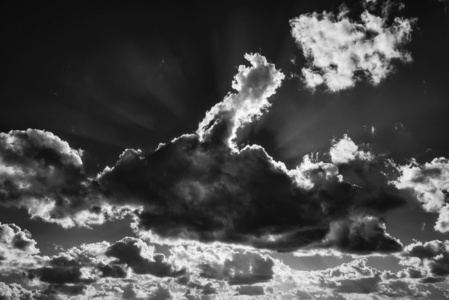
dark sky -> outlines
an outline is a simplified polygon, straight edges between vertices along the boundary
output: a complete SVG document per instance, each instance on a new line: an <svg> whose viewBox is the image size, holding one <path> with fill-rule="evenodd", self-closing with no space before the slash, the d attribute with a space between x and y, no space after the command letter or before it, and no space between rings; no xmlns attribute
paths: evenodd
<svg viewBox="0 0 449 300"><path fill-rule="evenodd" d="M26 266L24 272L45 286L36 292L24 278L15 279L6 262L0 265L7 274L0 282L21 284L23 294L93 297L86 291L110 276L122 293L100 297L167 299L194 299L193 291L206 294L206 287L215 289L213 295L236 293L262 299L260 291L287 299L305 294L321 299L349 299L348 295L379 297L422 297L426 289L436 299L443 297L449 274L448 231L433 229L438 218L449 223L449 162L433 160L449 156L448 132L449 124L449 14L447 1L403 0L403 9L394 1L325 1L3 1L0 5L0 132L4 133L0 146L0 227L12 222L30 233L24 241L34 240L43 258L34 267ZM291 19L316 13L334 12L333 23L343 19L358 21L368 2L373 4L372 13L385 19L384 30L393 29L395 16L411 21L412 29L409 40L399 46L413 58L408 62L382 57L392 71L377 84L371 84L368 71L359 69L354 76L354 86L334 92L324 85L309 89L301 72L307 66L322 73L292 35ZM242 125L235 125L228 115L238 114L238 109L227 111L222 106L212 113L216 126L208 125L204 138L197 131L208 110L234 92L231 84L241 65L249 65L244 53L258 53L285 75L281 86L274 81L277 75L271 68L244 80L247 87L260 81L275 85L270 108ZM187 245L192 239L204 247L215 241L235 252L226 263L208 260L192 250L190 261L204 259L198 281L185 282L193 262L176 267L175 244ZM8 152L6 136L12 136L12 129L22 133L19 143L28 144L29 128L53 133L73 149L82 149L82 172L58 147L32 142L29 152ZM318 190L315 175L327 170L323 164L309 172L314 188L291 186L292 171L300 168L304 155L317 154L317 161L337 166L343 180L327 178ZM73 262L58 265L62 253L70 248L104 241L109 243L103 270L96 262L80 263L72 250ZM280 275L271 273L272 263L279 270L282 263L295 272L318 270L323 281L318 285L307 282L308 289L274 283ZM88 229L80 225L65 229L54 222L96 208L110 220ZM346 134L353 145L373 155L369 160L357 155L351 160L339 164L332 154ZM265 152L253 149L236 154L220 130L236 129L237 150L247 145L260 145ZM23 168L13 176L38 176L31 181L34 188L16 185L7 168ZM91 268L95 264L103 272L97 281L74 275L82 267ZM16 248L37 259L32 247L0 246L0 259L6 250L20 258ZM107 214L102 205L130 209L123 219ZM353 268L366 270L362 277L339 277L334 273ZM153 252L153 262L143 255L151 246L166 255L164 262ZM29 206L50 210L46 223L41 211L31 220ZM152 287L144 287L135 274L152 274ZM252 265L241 278L230 274L246 263ZM140 232L148 232L170 240L144 239ZM216 204L196 207L198 199L207 199ZM286 166L279 171L265 153ZM70 279L53 281L53 270ZM0 239L6 246L8 233L2 228ZM426 244L417 250L418 242L439 244L433 248ZM404 173L416 167L407 183ZM0 287L0 298L7 293L7 285ZM43 205L47 200L56 205L53 210ZM439 194L437 208L429 208L434 200ZM388 278L383 271L400 272ZM250 272L261 267L259 278ZM221 281L231 290L217 287ZM185 200L177 203L180 190ZM317 295L321 288L329 296ZM327 39L324 32L315 40ZM238 245L252 249L246 253ZM411 276L407 267L417 271ZM368 41L373 31L366 31ZM127 279L136 285L129 288ZM251 93L248 99L258 99ZM337 17L339 11L347 14Z"/></svg>

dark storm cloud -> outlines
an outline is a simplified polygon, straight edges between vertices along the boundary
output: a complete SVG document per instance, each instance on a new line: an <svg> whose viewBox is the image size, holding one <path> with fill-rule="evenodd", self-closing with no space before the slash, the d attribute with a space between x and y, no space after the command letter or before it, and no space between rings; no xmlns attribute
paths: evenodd
<svg viewBox="0 0 449 300"><path fill-rule="evenodd" d="M305 191L294 185L293 180L282 163L277 163L259 146L249 146L239 150L235 146L236 132L240 127L258 117L270 105L266 98L273 94L283 76L259 54L245 57L253 64L252 68L240 67L233 86L239 93L229 95L207 113L198 130L198 134L184 135L165 145L160 145L154 153L147 154L133 150L126 150L112 169L108 168L99 176L98 181L104 193L118 205L122 203L132 203L143 206L143 211L139 215L139 227L143 230L151 230L164 237L183 237L197 239L203 241L219 241L248 244L260 247L281 250L294 249L322 239L328 230L320 204L312 199Z"/></svg>
<svg viewBox="0 0 449 300"><path fill-rule="evenodd" d="M222 145L204 144L200 143L196 135L185 135L171 143L148 155L134 151L125 152L113 170L103 173L99 181L103 189L120 203L124 199L128 202L144 205L144 211L139 214L140 221L139 226L142 230L151 230L164 237L184 237L207 241L220 241L249 244L266 248L293 249L323 238L327 232L326 224L320 219L323 215L319 203L311 200L304 191L294 186L292 180L283 169L275 165L272 160L261 147L248 147L237 153ZM283 235L270 242L266 235L279 235Z"/></svg>
<svg viewBox="0 0 449 300"><path fill-rule="evenodd" d="M186 270L174 270L172 266L165 262L165 257L163 254L145 253L149 251L145 244L139 239L127 238L117 242L109 247L105 253L106 256L108 256L117 258L117 263L122 263L127 265L137 274L150 274L159 277L176 277L184 274ZM152 256L150 260L150 256Z"/></svg>
<svg viewBox="0 0 449 300"><path fill-rule="evenodd" d="M405 203L394 186L388 183L388 164L368 151L362 150L347 137L334 143L329 153L331 162L318 162L307 157L294 169L287 169L284 163L276 161L259 145L238 147L238 131L247 124L259 118L271 105L268 100L280 85L285 76L259 54L248 54L244 57L251 63L251 67L240 66L232 86L238 93L230 93L207 113L195 134L185 134L166 144L161 144L153 153L145 153L139 150L128 149L123 152L115 166L106 168L95 179L87 177L84 171L81 152L73 149L65 142L50 133L36 130L14 131L1 136L3 204L27 208L31 215L69 227L101 223L113 215L112 207L128 209L134 207L137 219L136 228L143 234L150 233L165 238L191 239L206 242L220 241L282 251L291 251L304 247L334 247L342 251L357 253L382 252L394 252L401 249L401 244L387 234L381 219L384 213ZM169 267L164 265L162 256L156 256L153 261L125 262L136 272L154 272L156 276L171 276ZM111 255L122 248L131 247L119 244L112 248Z"/></svg>
<svg viewBox="0 0 449 300"><path fill-rule="evenodd" d="M113 205L132 204L143 208L138 214L138 230L151 232L163 237L195 239L206 242L217 241L250 245L260 248L289 251L325 241L334 222L347 222L349 227L357 227L356 223L348 219L380 214L405 204L394 187L388 184L388 179L382 172L386 168L369 153L361 150L347 137L333 146L330 153L334 164L313 162L308 159L295 169L289 171L283 163L273 160L261 146L253 145L238 149L236 141L238 129L259 116L270 106L265 97L272 95L280 83L281 76L264 58L254 55L246 57L254 64L252 68L240 67L233 86L238 90L239 94L230 94L207 113L196 134L186 134L166 144L161 144L155 152L150 153L129 149L124 152L115 166L104 170L97 179L102 191ZM333 246L338 245L340 250L358 252L392 252L400 250L401 244L386 234L382 222L378 221L379 225L374 230L359 230L349 238L338 234L334 237L359 240L346 245L337 241L324 245ZM348 183L339 174L337 165L341 165L348 177Z"/></svg>

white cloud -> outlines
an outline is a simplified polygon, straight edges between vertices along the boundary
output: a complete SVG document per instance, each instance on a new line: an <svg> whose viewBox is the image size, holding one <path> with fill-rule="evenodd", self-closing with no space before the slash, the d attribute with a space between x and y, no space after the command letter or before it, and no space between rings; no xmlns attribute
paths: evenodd
<svg viewBox="0 0 449 300"><path fill-rule="evenodd" d="M0 205L26 208L31 216L40 218L46 221L60 224L64 227L85 226L104 223L105 217L98 211L90 210L95 203L96 194L92 188L90 179L86 176L82 159L82 151L73 149L64 141L50 132L32 129L24 131L17 130L6 133L0 133Z"/></svg>
<svg viewBox="0 0 449 300"><path fill-rule="evenodd" d="M392 70L391 62L395 59L405 62L411 61L411 57L408 52L401 50L401 46L409 42L414 20L403 18L396 18L392 25L387 24L386 18L373 15L365 10L361 15L359 21L349 19L344 12L336 16L328 12L305 14L290 20L291 30L292 35L308 60L308 65L302 69L303 79L307 87L313 90L318 86L324 84L331 92L335 92L353 87L355 83L366 76L373 85L379 84Z"/></svg>
<svg viewBox="0 0 449 300"><path fill-rule="evenodd" d="M337 142L334 142L329 152L331 159L332 163L337 164L335 165L341 164L345 164L357 159L362 160L368 161L372 160L374 156L370 152L366 152L362 150L359 150L359 148L347 135L343 135L345 136Z"/></svg>
<svg viewBox="0 0 449 300"><path fill-rule="evenodd" d="M438 231L445 233L449 232L449 204L444 205L439 212L439 216L434 228Z"/></svg>
<svg viewBox="0 0 449 300"><path fill-rule="evenodd" d="M224 133L225 142L234 149L237 130L244 125L253 121L261 116L271 105L268 98L274 94L277 88L279 88L286 75L275 69L274 65L267 62L265 57L257 53L255 54L245 54L245 58L251 63L252 67L247 67L243 65L239 66L238 72L231 86L239 93L235 94L231 93L227 95L223 101L217 104L208 111L205 117L199 125L197 133L202 141L207 140L214 130L223 130L230 131ZM219 126L224 126L224 128L219 128Z"/></svg>
<svg viewBox="0 0 449 300"><path fill-rule="evenodd" d="M336 180L341 181L342 179L341 175L338 175L338 168L334 164L313 160L309 155L305 155L303 159L299 166L292 170L287 171L289 175L293 177L296 183L302 188L306 190L310 190L316 186L321 184L327 181L331 181Z"/></svg>
<svg viewBox="0 0 449 300"><path fill-rule="evenodd" d="M447 194L449 190L449 160L443 157L433 159L431 162L421 165L414 161L408 165L401 166L397 167L401 174L398 179L392 182L398 189L406 189L412 191L417 200L422 203L424 209L429 212L439 213L439 218L435 227L436 230L443 232L449 232L449 208L447 203L446 205Z"/></svg>
<svg viewBox="0 0 449 300"><path fill-rule="evenodd" d="M37 243L31 236L31 234L27 229L23 230L15 224L0 224L0 271L5 275L16 268L21 270L21 267L30 266L34 265L36 262L34 255L39 253L39 249L35 247Z"/></svg>

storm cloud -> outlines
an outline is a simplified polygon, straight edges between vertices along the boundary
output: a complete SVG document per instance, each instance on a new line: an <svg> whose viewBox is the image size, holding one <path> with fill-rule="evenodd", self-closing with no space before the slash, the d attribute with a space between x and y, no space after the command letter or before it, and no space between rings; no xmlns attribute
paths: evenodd
<svg viewBox="0 0 449 300"><path fill-rule="evenodd" d="M94 178L85 174L81 151L74 150L65 142L48 132L32 130L3 134L2 159L5 163L3 169L3 205L26 207L30 214L66 227L100 224L111 218L122 216L121 210L134 215L137 234L153 234L163 238L239 244L285 252L305 248L333 248L349 253L392 252L400 251L402 244L388 234L382 219L386 212L406 204L399 191L391 182L389 171L395 166L383 157L372 154L366 147L357 145L347 136L333 143L327 155L331 160L320 161L306 156L296 168L288 169L284 163L275 160L259 145L240 146L238 133L245 125L258 119L271 105L271 98L282 83L284 75L259 54L248 54L244 57L251 63L250 67L240 66L232 84L237 93L230 93L209 111L200 123L196 133L183 135L159 146L154 152L147 153L137 149L126 149L114 166L106 168ZM129 266L137 273L154 272L156 276L165 274L162 256L152 262L129 262ZM132 250L132 245L121 245L112 246L110 254L125 263L116 251ZM104 276L119 276L124 273L113 267L103 267Z"/></svg>

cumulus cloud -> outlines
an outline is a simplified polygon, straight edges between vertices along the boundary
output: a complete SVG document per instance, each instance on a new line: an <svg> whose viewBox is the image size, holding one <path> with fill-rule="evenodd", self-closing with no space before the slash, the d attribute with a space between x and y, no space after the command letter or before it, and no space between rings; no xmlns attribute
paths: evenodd
<svg viewBox="0 0 449 300"><path fill-rule="evenodd" d="M302 271L294 270L284 267L278 262L275 268L277 274L271 284L274 289L283 289L283 294L285 298L290 299L294 296L306 299L406 299L412 298L425 299L445 299L447 292L443 289L434 286L429 282L423 282L422 276L418 276L416 271L412 277L408 272L401 271L394 273L390 271L382 271L368 265L368 258L359 258L329 269L314 271ZM288 285L288 289L282 288ZM265 291L270 290L265 287ZM291 298L286 298L289 294Z"/></svg>
<svg viewBox="0 0 449 300"><path fill-rule="evenodd" d="M201 273L199 274L203 277L228 281L227 282L232 285L243 285L269 281L273 276L273 272L272 268L274 264L272 259L251 253L235 253L231 259L226 259L223 264L209 264L205 263L200 265Z"/></svg>
<svg viewBox="0 0 449 300"><path fill-rule="evenodd" d="M32 217L37 217L49 222L57 223L65 227L83 226L104 223L104 215L98 211L95 200L97 196L88 177L86 176L82 160L82 151L73 149L66 142L49 132L38 130L29 129L25 131L12 131L8 133L0 133L0 205L26 208Z"/></svg>
<svg viewBox="0 0 449 300"><path fill-rule="evenodd" d="M238 93L231 93L227 95L223 101L218 103L207 112L205 117L200 123L197 133L201 141L217 138L221 139L231 147L235 147L235 141L238 129L260 117L271 105L267 98L273 95L286 75L275 69L274 65L267 62L266 58L257 53L255 54L245 54L245 58L251 63L252 67L240 66L237 74L234 78L232 86ZM219 134L213 133L220 130Z"/></svg>
<svg viewBox="0 0 449 300"><path fill-rule="evenodd" d="M17 131L2 135L1 149L3 166L2 204L27 208L31 215L69 227L101 223L122 209L134 213L136 233L157 236L167 239L197 240L203 242L223 242L279 251L292 251L302 248L317 248L330 247L349 252L393 252L400 249L401 243L388 235L381 219L386 211L405 204L395 187L389 184L384 171L389 167L370 152L358 146L347 136L332 145L329 153L330 161L319 161L308 156L296 168L288 169L283 162L275 161L260 145L237 146L237 131L262 115L270 106L269 99L280 85L284 75L258 53L245 56L252 66L240 66L232 87L238 92L227 97L207 112L196 133L183 135L165 144L161 144L154 152L148 153L139 150L127 149L120 156L115 166L106 168L93 179L85 174L81 152L73 149L65 142L47 132L35 130ZM172 272L164 263L164 257L159 255L149 260L126 261L117 251L134 251L137 256L140 248L130 241L110 247L110 255L117 258L118 264L125 263L136 273L153 272L157 277ZM104 277L114 278L125 276L121 266L105 266L100 270Z"/></svg>
<svg viewBox="0 0 449 300"><path fill-rule="evenodd" d="M21 228L14 224L0 224L0 245L11 250L16 250L21 251L25 253L31 254L35 254L40 251L36 247L37 242L31 237L31 233L26 229L22 230Z"/></svg>
<svg viewBox="0 0 449 300"><path fill-rule="evenodd" d="M4 277L17 275L24 268L33 266L37 263L35 255L39 253L39 250L36 246L37 242L32 237L29 231L25 229L23 230L15 224L0 224L0 279L1 281Z"/></svg>
<svg viewBox="0 0 449 300"><path fill-rule="evenodd" d="M24 288L19 284L14 283L10 284L6 284L2 282L0 282L0 299L6 299L4 300L15 299L36 299L41 295L38 293L36 293L28 290Z"/></svg>
<svg viewBox="0 0 449 300"><path fill-rule="evenodd" d="M438 277L445 277L449 276L449 241L443 241L433 240L425 243L417 242L406 246L401 254L402 257L401 264L410 266L427 271L432 275Z"/></svg>
<svg viewBox="0 0 449 300"><path fill-rule="evenodd" d="M318 245L328 237L335 224L344 224L348 228L353 228L355 223L343 221L351 210L351 218L356 218L360 215L381 214L383 208L371 186L367 197L364 193L363 184L347 171L358 164L373 163L375 157L369 152L361 150L347 137L335 143L330 150L331 162L319 162L306 157L297 168L290 170L282 163L270 157L261 146L254 145L238 150L224 140L225 132L218 130L204 131L204 141L196 134L184 135L158 148L155 152L146 154L138 150L127 149L113 168L107 168L94 179L85 176L80 154L58 138L46 132L29 130L5 135L3 161L19 161L19 163L4 163L6 193L17 196L12 201L10 196L4 198L8 205L25 206L30 211L42 211L37 215L50 222L56 222L66 227L77 225L83 226L104 220L108 207L141 207L135 211L139 230L150 231L162 237L191 239L206 242L217 241L240 244L282 251L291 251L305 246ZM117 277L124 276L124 270L117 266L103 266L102 273L106 276ZM325 244L346 251L354 251L334 239L332 243L327 239ZM252 69L262 68L264 72L277 73L274 68L255 64ZM394 203L392 193L385 193L383 189L382 199L389 203ZM258 80L272 80L273 76L252 76ZM394 247L382 249L376 246L372 251L393 251ZM12 186L25 185L14 193L10 182L15 182ZM376 186L386 186L386 180L379 179ZM385 230L381 231L385 241L390 239ZM256 86L271 87L267 84L252 82ZM252 74L247 68L240 68L244 74ZM252 91L247 93L261 96L251 88L245 88ZM39 158L40 152L53 154ZM235 108L234 114L239 115L241 110ZM214 129L222 121L214 121ZM8 168L20 170L13 174ZM355 202L357 196L357 209L353 210ZM369 203L380 203L377 208ZM40 142L32 141L39 136ZM334 237L347 238L340 234ZM19 176L17 172L29 175ZM382 173L373 168L374 173ZM92 214L98 216L92 220Z"/></svg>
<svg viewBox="0 0 449 300"><path fill-rule="evenodd" d="M411 61L410 53L402 50L402 46L409 42L414 20L396 17L392 23L388 22L388 9L384 9L382 16L377 16L368 11L364 11L358 19L353 20L349 18L345 10L336 15L329 12L305 14L290 20L292 36L308 61L307 67L302 68L302 74L305 85L310 89L314 89L320 85L325 85L329 91L335 92L353 87L355 83L366 77L374 85L378 84L393 71L392 60L399 60L405 62Z"/></svg>
<svg viewBox="0 0 449 300"><path fill-rule="evenodd" d="M345 134L344 137L338 141L334 142L329 152L331 159L332 163L337 165L341 164L345 164L355 160L364 160L369 161L373 159L373 155L368 151L359 150L359 147Z"/></svg>
<svg viewBox="0 0 449 300"><path fill-rule="evenodd" d="M407 246L403 254L403 260L413 257L425 260L428 270L418 266L409 267L397 273L377 270L367 265L367 258L360 258L327 270L309 271L294 270L261 251L238 248L221 244L207 244L187 245L170 247L162 260L158 260L154 245L139 239L129 237L112 244L106 242L81 245L62 252L52 257L41 257L43 267L30 270L21 269L29 273L24 279L31 282L27 285L15 283L0 284L0 295L20 299L190 299L230 299L234 297L255 297L255 299L321 299L345 299L350 295L366 299L389 298L425 297L429 299L445 298L445 292L438 288L429 286L442 276L446 276L444 262L441 258L449 247L444 243L435 241L430 244L419 244ZM104 266L119 266L123 269L129 268L125 278L121 276L105 276L102 270ZM175 274L176 270L183 270Z"/></svg>
<svg viewBox="0 0 449 300"><path fill-rule="evenodd" d="M384 223L376 217L370 216L357 217L359 218L351 220L338 221L333 223L325 242L324 245L329 246L329 244L343 252L362 254L367 254L373 252L383 253L397 252L402 249L402 243L398 240L386 233L386 228Z"/></svg>
<svg viewBox="0 0 449 300"><path fill-rule="evenodd" d="M303 247L320 244L327 236L332 224L350 216L356 218L360 215L381 214L393 207L403 205L394 188L390 186L380 167L362 168L367 173L376 173L365 177L363 172L351 172L367 178L364 183L359 177L357 183L346 182L335 164L312 161L308 156L297 168L290 170L282 163L269 156L261 146L251 145L237 151L222 141L222 131L211 131L210 135L220 137L201 141L197 134L184 135L158 148L155 152L146 154L136 150L126 150L113 168L108 168L97 177L100 187L114 205L127 202L143 208L138 214L137 227L141 232L149 231L161 237L191 239L206 242L218 241L283 251L291 251ZM348 169L369 163L376 167L370 152L339 146L353 141L346 137L341 141L335 144L331 151L337 155L349 157L344 151L353 156L345 160ZM400 249L400 244L386 234L385 229L379 224L377 234L367 235L365 239L382 240L380 244L368 241L365 250L392 252ZM354 180L355 176L346 170L349 179ZM377 191L367 183L376 183ZM343 251L353 251L345 247L339 247ZM355 228L352 220L349 228ZM362 235L369 231L357 231ZM341 243L326 243L333 246ZM368 245L376 246L370 250Z"/></svg>
<svg viewBox="0 0 449 300"><path fill-rule="evenodd" d="M319 272L320 280L322 286L334 289L337 293L349 293L366 294L376 292L379 290L379 283L381 280L381 273L377 270L366 265L366 259L357 259L347 263L343 264L334 268Z"/></svg>
<svg viewBox="0 0 449 300"><path fill-rule="evenodd" d="M449 204L447 204L447 196L449 189L449 163L448 159L442 157L433 159L432 161L421 165L414 161L407 165L397 167L402 175L398 179L392 182L397 188L411 191L414 196L422 205L426 211L439 214L438 220L434 228L441 232L449 232Z"/></svg>
<svg viewBox="0 0 449 300"><path fill-rule="evenodd" d="M154 247L150 247L145 243L139 239L131 238L126 238L117 242L109 247L105 253L108 256L117 258L117 263L127 264L137 274L150 274L159 277L175 277L181 275L186 271L182 270L174 270L172 266L165 261L165 256L162 254L158 254L154 253Z"/></svg>

